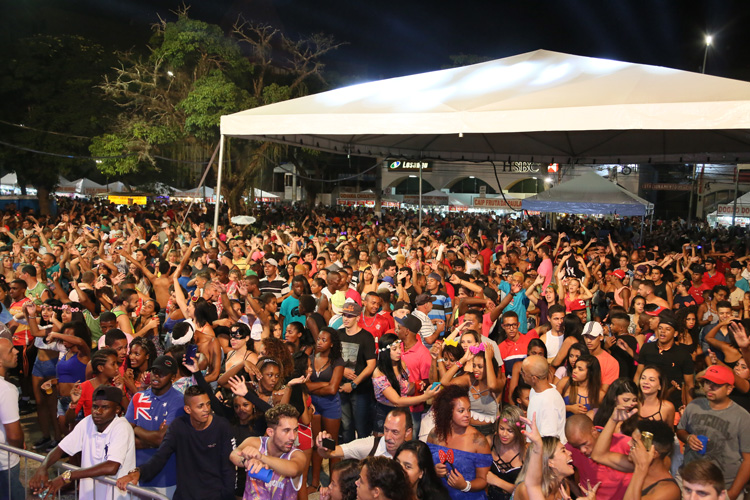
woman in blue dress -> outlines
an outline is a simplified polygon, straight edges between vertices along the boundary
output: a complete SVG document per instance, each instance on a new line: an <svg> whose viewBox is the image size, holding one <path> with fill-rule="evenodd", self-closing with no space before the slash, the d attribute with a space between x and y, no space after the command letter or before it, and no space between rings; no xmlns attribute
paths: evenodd
<svg viewBox="0 0 750 500"><path fill-rule="evenodd" d="M491 449L487 441L481 433L471 426L471 408L467 386L452 385L442 389L435 398L433 406L433 415L435 426L428 436L427 442L436 466L437 473L447 488L451 498L455 500L486 499L486 477L492 463Z"/></svg>

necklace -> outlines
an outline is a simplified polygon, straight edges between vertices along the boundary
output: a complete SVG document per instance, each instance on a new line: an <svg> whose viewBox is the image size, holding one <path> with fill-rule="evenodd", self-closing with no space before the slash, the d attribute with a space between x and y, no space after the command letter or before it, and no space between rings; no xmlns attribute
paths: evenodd
<svg viewBox="0 0 750 500"><path fill-rule="evenodd" d="M368 328L374 325L377 319L376 316L373 316L369 324L368 323L365 315L363 311L361 314L361 319L365 327Z"/></svg>

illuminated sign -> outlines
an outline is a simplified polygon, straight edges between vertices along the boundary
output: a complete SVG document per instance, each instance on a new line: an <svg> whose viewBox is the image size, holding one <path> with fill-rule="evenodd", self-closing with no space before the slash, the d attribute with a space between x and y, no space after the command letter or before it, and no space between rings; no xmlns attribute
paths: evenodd
<svg viewBox="0 0 750 500"><path fill-rule="evenodd" d="M487 198L475 197L473 200L473 204L474 208L497 209L503 209L512 208L518 210L522 209L522 201L517 199L508 199L507 202L502 198Z"/></svg>
<svg viewBox="0 0 750 500"><path fill-rule="evenodd" d="M717 215L727 215L731 216L734 212L734 203L730 204L722 204L718 205L717 210ZM750 205L742 204L737 204L736 209L736 216L741 217L750 217Z"/></svg>
<svg viewBox="0 0 750 500"><path fill-rule="evenodd" d="M112 195L108 195L108 201L120 205L147 205L147 196L132 196Z"/></svg>
<svg viewBox="0 0 750 500"><path fill-rule="evenodd" d="M512 172L517 173L539 173L541 169L541 164L537 163L525 162L512 162L508 163L506 162L503 166L503 171L507 171L508 169Z"/></svg>
<svg viewBox="0 0 750 500"><path fill-rule="evenodd" d="M691 191L693 185L689 184L665 183L642 183L641 188L645 190L677 191Z"/></svg>
<svg viewBox="0 0 750 500"><path fill-rule="evenodd" d="M428 162L410 162L398 160L390 163L388 169L396 171L412 171L417 170L428 171L426 172L432 171L432 165Z"/></svg>

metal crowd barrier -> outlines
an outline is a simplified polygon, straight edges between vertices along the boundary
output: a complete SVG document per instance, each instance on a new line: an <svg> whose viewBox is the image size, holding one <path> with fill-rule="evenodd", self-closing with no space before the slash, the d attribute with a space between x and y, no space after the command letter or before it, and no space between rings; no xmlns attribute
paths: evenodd
<svg viewBox="0 0 750 500"><path fill-rule="evenodd" d="M26 460L22 460L24 470L21 476L22 483L26 491L26 498L36 498L28 489L28 482L30 477L28 473L29 464L29 460L41 463L45 459L44 455L13 447L6 444L0 443L0 452L7 453L9 463L11 455L16 455ZM126 489L130 499L155 500L170 500L169 498L150 489L129 484ZM78 470L81 468L61 461L56 462L58 463L52 465L50 469L57 469L59 473L64 470ZM109 476L101 476L92 479L96 482L102 483L113 486L117 490L116 482L116 478ZM7 494L9 499L11 492L10 477L10 469L0 472L1 473L7 473L9 486ZM75 498L78 499L78 482L76 479L74 491ZM62 498L61 491L55 495L58 500ZM92 500L97 500L95 491ZM108 498L100 498L99 500L111 500ZM0 492L0 498L4 492Z"/></svg>

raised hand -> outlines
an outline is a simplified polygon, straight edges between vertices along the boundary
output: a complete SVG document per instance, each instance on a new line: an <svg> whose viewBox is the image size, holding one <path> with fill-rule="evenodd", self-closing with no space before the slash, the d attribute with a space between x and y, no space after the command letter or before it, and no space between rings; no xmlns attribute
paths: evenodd
<svg viewBox="0 0 750 500"><path fill-rule="evenodd" d="M244 397L248 392L247 386L245 382L244 378L239 377L237 376L233 376L228 380L228 384L233 393L233 394Z"/></svg>
<svg viewBox="0 0 750 500"><path fill-rule="evenodd" d="M741 323L737 322L730 323L728 328L733 335L736 343L740 349L745 349L750 347L750 339L744 327Z"/></svg>

